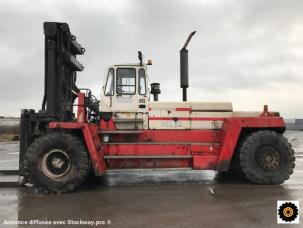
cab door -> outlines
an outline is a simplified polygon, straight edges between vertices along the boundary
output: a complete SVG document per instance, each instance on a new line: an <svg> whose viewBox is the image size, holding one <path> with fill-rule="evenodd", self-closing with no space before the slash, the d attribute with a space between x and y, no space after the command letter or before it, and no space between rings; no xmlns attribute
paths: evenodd
<svg viewBox="0 0 303 228"><path fill-rule="evenodd" d="M110 112L110 114L113 110L113 99L115 95L115 73L115 69L112 67L111 66L108 70L106 75L105 76L105 83L103 87L102 88L101 95L100 108L100 112Z"/></svg>
<svg viewBox="0 0 303 228"><path fill-rule="evenodd" d="M144 67L137 67L117 66L114 70L114 89L110 89L112 86L111 76L110 69L108 74L107 81L104 91L105 91L105 102L113 114L113 118L115 122L117 129L122 130L135 130L146 129L148 128L147 109L148 94L147 90L145 70Z"/></svg>

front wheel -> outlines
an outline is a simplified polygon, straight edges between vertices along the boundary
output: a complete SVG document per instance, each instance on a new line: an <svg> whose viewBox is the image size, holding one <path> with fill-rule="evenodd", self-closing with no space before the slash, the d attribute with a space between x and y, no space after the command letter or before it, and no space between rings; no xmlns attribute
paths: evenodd
<svg viewBox="0 0 303 228"><path fill-rule="evenodd" d="M289 177L293 172L295 165L295 159L294 152L286 138L279 134L275 132L266 130L264 130L253 133L247 137L241 146L239 151L240 163L241 168L246 177L251 181L255 183L262 184L281 184L285 181L289 179Z"/></svg>
<svg viewBox="0 0 303 228"><path fill-rule="evenodd" d="M64 193L72 191L78 187L87 177L89 168L89 158L86 149L81 141L75 136L64 133L51 133L36 139L27 150L25 163L29 178L29 182L32 183L37 190L42 193Z"/></svg>

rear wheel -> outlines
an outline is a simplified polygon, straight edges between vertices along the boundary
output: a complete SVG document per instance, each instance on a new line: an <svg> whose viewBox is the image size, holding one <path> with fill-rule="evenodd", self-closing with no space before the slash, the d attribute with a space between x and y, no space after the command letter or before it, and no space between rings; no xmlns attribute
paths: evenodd
<svg viewBox="0 0 303 228"><path fill-rule="evenodd" d="M29 183L32 183L37 190L42 193L64 193L72 191L78 187L87 177L89 168L89 158L86 149L81 141L77 137L64 133L52 133L36 139L28 149L26 156L25 166L29 176Z"/></svg>
<svg viewBox="0 0 303 228"><path fill-rule="evenodd" d="M293 169L295 165L295 159L294 152L291 147L286 138L279 134L275 132L266 130L264 130L253 133L247 137L243 143L240 148L239 154L240 158L240 165L243 172L247 178L251 181L255 183L262 184L281 184L288 179L291 174L293 173Z"/></svg>

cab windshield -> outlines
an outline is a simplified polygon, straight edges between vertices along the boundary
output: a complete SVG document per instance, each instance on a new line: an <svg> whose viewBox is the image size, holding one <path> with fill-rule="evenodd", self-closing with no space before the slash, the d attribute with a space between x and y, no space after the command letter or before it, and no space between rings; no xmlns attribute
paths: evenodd
<svg viewBox="0 0 303 228"><path fill-rule="evenodd" d="M135 94L136 90L136 70L133 68L118 68L116 72L116 93L122 95L131 95Z"/></svg>

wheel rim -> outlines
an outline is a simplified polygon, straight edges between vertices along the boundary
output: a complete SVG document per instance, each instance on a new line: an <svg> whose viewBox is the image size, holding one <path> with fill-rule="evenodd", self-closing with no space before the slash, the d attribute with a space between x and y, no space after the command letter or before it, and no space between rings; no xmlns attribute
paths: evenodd
<svg viewBox="0 0 303 228"><path fill-rule="evenodd" d="M64 150L60 149L53 149L46 153L42 158L41 165L41 169L44 174L50 178L55 179L61 178L67 175L67 174L70 170L71 166L71 161L68 155Z"/></svg>
<svg viewBox="0 0 303 228"><path fill-rule="evenodd" d="M279 167L281 158L280 159L280 154L277 149L267 146L259 149L257 155L257 160L260 167L266 170L274 170L278 168Z"/></svg>

